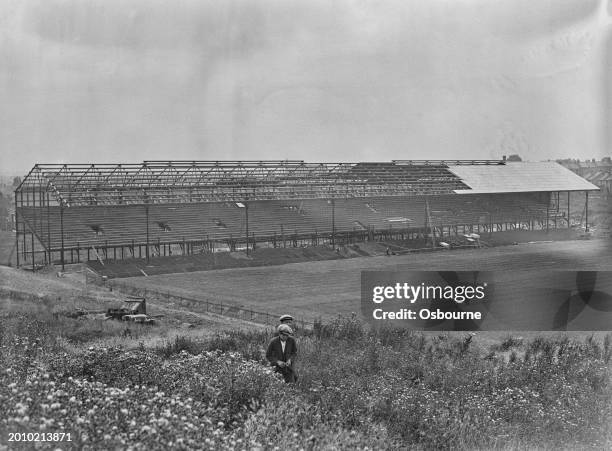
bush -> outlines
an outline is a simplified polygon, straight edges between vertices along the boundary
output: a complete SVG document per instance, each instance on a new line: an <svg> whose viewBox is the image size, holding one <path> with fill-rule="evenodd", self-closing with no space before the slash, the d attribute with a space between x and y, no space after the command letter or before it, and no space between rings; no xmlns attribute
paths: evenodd
<svg viewBox="0 0 612 451"><path fill-rule="evenodd" d="M202 344L190 337L182 336L177 335L174 339L166 342L162 345L155 348L156 353L165 358L168 358L184 351L193 355L200 353L205 348Z"/></svg>
<svg viewBox="0 0 612 451"><path fill-rule="evenodd" d="M494 349L496 349L500 351L507 351L513 348L519 348L521 347L523 343L523 339L519 337L520 338L511 337L513 336L508 336L507 338L502 341L499 345L494 347Z"/></svg>
<svg viewBox="0 0 612 451"><path fill-rule="evenodd" d="M600 343L592 337L579 342L565 337L541 338L522 343L523 357L504 341L515 356L506 361L491 351L485 355L472 345L472 335L462 333L433 336L389 330L369 331L353 318L345 318L299 339L298 384L286 384L263 361L262 353L270 336L260 332L234 332L198 340L180 336L156 349L90 348L83 352L66 352L41 324L21 319L20 327L0 330L0 433L65 430L73 433L76 447L159 449L174 447L186 449L249 449L253 447L289 449L401 449L490 449L509 442L520 448L544 447L603 448L612 437L608 421L612 411L611 371L609 367L611 334Z"/></svg>

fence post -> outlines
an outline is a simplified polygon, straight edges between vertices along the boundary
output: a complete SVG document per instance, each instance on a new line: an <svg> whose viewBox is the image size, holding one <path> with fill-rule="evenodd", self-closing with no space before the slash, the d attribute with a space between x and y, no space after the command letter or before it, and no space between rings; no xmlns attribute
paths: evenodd
<svg viewBox="0 0 612 451"><path fill-rule="evenodd" d="M250 321L261 323L268 325L272 324L273 318L269 312L261 312L248 309L240 309L235 311L229 308L227 313L224 313L224 307L223 303L210 302L208 299L197 299L187 298L177 294L171 294L169 290L165 292L132 286L118 281L109 281L108 286L112 289L128 294L145 297L149 296L153 299L162 300L165 298L168 302L173 299L181 305L188 306L201 306L204 302L206 306L206 312L214 312L218 309L219 314L241 319L245 319L250 316ZM296 324L300 324L302 329L306 329L306 324L310 324L302 318L296 320ZM95 277L91 276L87 272L85 276L87 280L90 276L95 281Z"/></svg>

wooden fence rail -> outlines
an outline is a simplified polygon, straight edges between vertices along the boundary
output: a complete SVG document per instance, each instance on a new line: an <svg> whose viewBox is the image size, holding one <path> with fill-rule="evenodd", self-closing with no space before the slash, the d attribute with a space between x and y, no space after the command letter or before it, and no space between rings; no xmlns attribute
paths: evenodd
<svg viewBox="0 0 612 451"><path fill-rule="evenodd" d="M279 314L273 314L269 312L265 312L253 310L232 304L225 304L211 301L207 299L201 299L183 296L168 291L164 292L147 288L140 288L112 280L114 281L97 280L110 289L118 291L128 295L145 297L146 300L153 299L160 301L174 302L184 307L196 307L205 308L206 312L228 317L239 319L262 324L274 326L278 324ZM294 325L302 329L311 329L315 326L313 322L298 318L294 318Z"/></svg>

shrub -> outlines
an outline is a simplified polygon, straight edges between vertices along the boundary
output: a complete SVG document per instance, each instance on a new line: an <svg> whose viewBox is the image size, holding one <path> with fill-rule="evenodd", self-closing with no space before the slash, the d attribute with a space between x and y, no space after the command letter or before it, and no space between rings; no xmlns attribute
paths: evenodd
<svg viewBox="0 0 612 451"><path fill-rule="evenodd" d="M352 313L350 317L339 316L333 320L328 324L322 324L319 322L315 322L314 331L316 337L320 339L329 338L356 341L362 339L366 334L365 328L362 322L358 320L356 314Z"/></svg>
<svg viewBox="0 0 612 451"><path fill-rule="evenodd" d="M270 336L261 332L234 332L198 340L181 336L153 350L92 347L83 352L66 352L51 335L48 343L39 337L49 336L46 325L21 319L20 328L0 329L0 431L26 432L65 429L74 433L76 447L159 449L174 447L185 449L249 449L253 447L299 449L402 449L490 449L511 442L519 448L545 447L604 448L611 435L608 419L612 413L612 392L609 362L611 334L601 343L594 339L578 341L565 337L539 338L522 344L526 354L523 359L514 349L508 362L490 350L484 354L472 345L472 336L464 333L433 336L389 330L369 331L353 318L339 319L334 325L299 339L298 384L286 384L262 362L262 352Z"/></svg>
<svg viewBox="0 0 612 451"><path fill-rule="evenodd" d="M523 343L523 339L520 337L514 338L516 337L509 336L503 340L498 346L494 346L494 349L501 351L507 351L513 348L517 348L521 347Z"/></svg>
<svg viewBox="0 0 612 451"><path fill-rule="evenodd" d="M192 338L184 336L178 335L173 340L169 340L154 349L161 357L168 358L184 351L194 355L198 354L203 350L204 346Z"/></svg>

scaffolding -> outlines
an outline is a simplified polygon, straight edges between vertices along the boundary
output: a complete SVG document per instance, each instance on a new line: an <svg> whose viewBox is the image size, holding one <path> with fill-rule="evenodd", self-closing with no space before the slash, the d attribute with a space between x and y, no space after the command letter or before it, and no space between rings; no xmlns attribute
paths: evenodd
<svg viewBox="0 0 612 451"><path fill-rule="evenodd" d="M470 186L448 167L459 166L503 166L506 160L395 160L390 162L324 163L309 163L299 160L257 161L203 161L150 160L137 164L36 164L15 191L16 256L36 268L37 263L75 263L83 260L111 258L148 258L153 255L168 255L176 245L184 256L197 249L214 249L215 240L225 241L231 250L244 242L247 250L258 242L285 243L290 235L293 245L306 242L335 244L360 237L368 239L377 236L427 236L435 247L436 229L440 234L451 224L458 230L456 222L437 224L428 202L427 211L428 220L421 224L410 223L404 219L384 227L340 226L337 221L339 203L355 199L396 198L399 202L439 197L451 200L466 196L454 193L470 191ZM318 225L311 230L292 233L279 224L279 230L255 237L248 229L251 206L308 200L324 202L320 208L328 213L330 227ZM246 232L213 238L202 232L166 239L173 233L166 220L151 218L165 209L203 211L206 205L238 207L246 223ZM94 221L83 225L90 237L82 238L67 237L65 231L86 216L96 217L96 211L109 212L105 221L120 221L128 210L137 219L125 227L133 227L132 235L119 237L104 236L104 226ZM475 224L493 230L493 218L489 218L463 225L471 228ZM162 238L152 238L152 228L169 232ZM542 211L531 213L529 223L537 218L544 224ZM561 219L557 194L555 225ZM547 207L545 222L548 229L549 220Z"/></svg>

